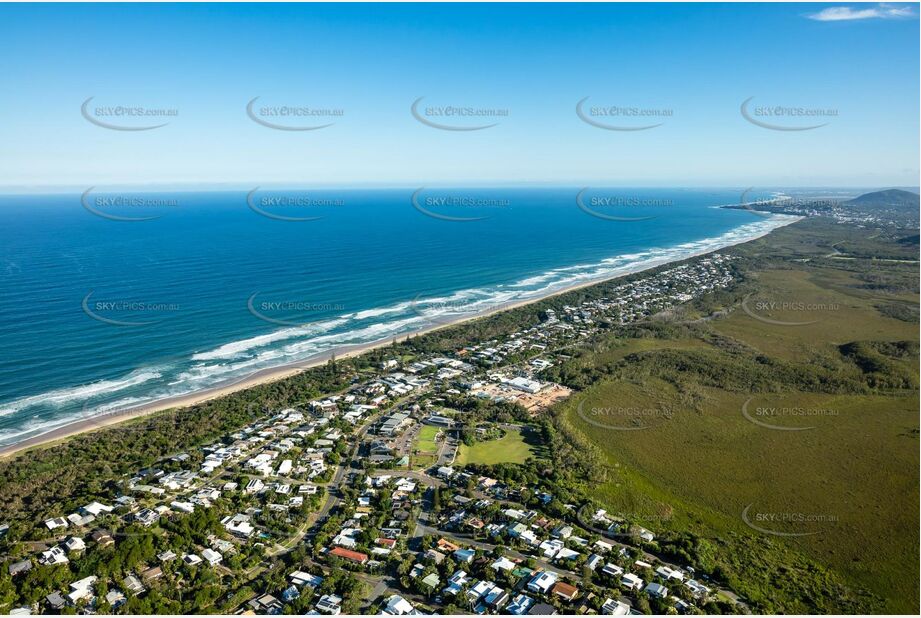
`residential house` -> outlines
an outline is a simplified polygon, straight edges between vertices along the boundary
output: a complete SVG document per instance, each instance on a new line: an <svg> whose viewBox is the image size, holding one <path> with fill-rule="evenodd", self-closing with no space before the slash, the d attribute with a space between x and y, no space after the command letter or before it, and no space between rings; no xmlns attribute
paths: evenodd
<svg viewBox="0 0 921 618"><path fill-rule="evenodd" d="M631 606L619 600L610 599L606 599L601 609L601 614L606 615L612 615L616 616L621 615L629 615Z"/></svg>
<svg viewBox="0 0 921 618"><path fill-rule="evenodd" d="M75 605L80 601L88 601L93 598L93 587L98 578L95 576L89 576L70 584L70 592L65 595L71 605Z"/></svg>
<svg viewBox="0 0 921 618"><path fill-rule="evenodd" d="M41 553L39 559L39 564L50 566L68 563L69 561L66 555L64 548L60 546L56 546Z"/></svg>
<svg viewBox="0 0 921 618"><path fill-rule="evenodd" d="M602 572L604 574L613 577L617 577L621 576L625 572L623 568L613 563L608 563L603 567Z"/></svg>
<svg viewBox="0 0 921 618"><path fill-rule="evenodd" d="M162 568L158 566L154 566L156 567L151 567L145 570L140 573L140 577L146 582L151 583L163 577L163 573Z"/></svg>
<svg viewBox="0 0 921 618"><path fill-rule="evenodd" d="M107 592L105 596L106 601L112 609L117 609L127 601L126 596L120 590L114 589Z"/></svg>
<svg viewBox="0 0 921 618"><path fill-rule="evenodd" d="M102 529L98 529L91 533L90 538L100 547L106 547L114 544L115 542L110 533L106 530Z"/></svg>
<svg viewBox="0 0 921 618"><path fill-rule="evenodd" d="M254 613L261 615L277 615L281 613L282 609L282 605L280 601L271 594L265 594L251 600L247 604Z"/></svg>
<svg viewBox="0 0 921 618"><path fill-rule="evenodd" d="M422 615L409 601L398 595L391 595L386 601L381 613L385 615L403 616L406 615Z"/></svg>
<svg viewBox="0 0 921 618"><path fill-rule="evenodd" d="M26 559L18 562L12 563L8 566L8 572L10 576L14 576L26 573L32 569L33 565L30 559Z"/></svg>
<svg viewBox="0 0 921 618"><path fill-rule="evenodd" d="M535 599L523 594L517 594L505 608L505 612L512 615L526 615L535 603Z"/></svg>
<svg viewBox="0 0 921 618"><path fill-rule="evenodd" d="M342 598L336 595L330 595L328 594L321 597L315 605L315 609L322 614L333 615L337 615L341 613Z"/></svg>
<svg viewBox="0 0 921 618"><path fill-rule="evenodd" d="M143 584L136 576L130 574L122 580L122 584L125 589L135 595L138 595L142 593L146 590Z"/></svg>
<svg viewBox="0 0 921 618"><path fill-rule="evenodd" d="M222 554L209 548L204 548L201 553L201 557L206 561L212 566L214 566L220 563L223 557Z"/></svg>
<svg viewBox="0 0 921 618"><path fill-rule="evenodd" d="M68 520L62 517L58 517L56 518L52 518L45 521L45 525L50 530L54 530L57 528L67 528L69 524Z"/></svg>
<svg viewBox="0 0 921 618"><path fill-rule="evenodd" d="M454 559L460 563L471 563L476 553L474 549L457 549L453 554Z"/></svg>
<svg viewBox="0 0 921 618"><path fill-rule="evenodd" d="M578 595L579 591L577 587L564 582L558 582L551 588L551 594L568 602L572 602Z"/></svg>
<svg viewBox="0 0 921 618"><path fill-rule="evenodd" d="M655 598L663 599L667 598L668 594L668 588L657 583L653 582L647 585L644 590L650 597Z"/></svg>
<svg viewBox="0 0 921 618"><path fill-rule="evenodd" d="M314 589L318 588L323 581L322 577L297 570L291 573L289 577L293 585L300 587L307 586L314 588Z"/></svg>
<svg viewBox="0 0 921 618"><path fill-rule="evenodd" d="M364 565L368 562L369 558L366 554L354 551L341 547L336 547L329 551L329 555L355 563L362 565Z"/></svg>
<svg viewBox="0 0 921 618"><path fill-rule="evenodd" d="M641 578L631 573L625 573L621 578L621 585L631 590L638 590L642 589L644 582Z"/></svg>
<svg viewBox="0 0 921 618"><path fill-rule="evenodd" d="M547 594L551 588L558 580L558 574L552 571L540 571L533 575L533 576L527 585L528 590L536 593Z"/></svg>

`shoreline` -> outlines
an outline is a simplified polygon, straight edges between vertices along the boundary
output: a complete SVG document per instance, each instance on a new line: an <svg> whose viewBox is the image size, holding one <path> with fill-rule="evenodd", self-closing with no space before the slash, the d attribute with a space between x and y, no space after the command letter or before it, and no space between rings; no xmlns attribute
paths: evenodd
<svg viewBox="0 0 921 618"><path fill-rule="evenodd" d="M624 272L568 285L542 295L503 304L499 307L429 325L395 337L390 337L366 343L341 346L297 362L264 369L223 384L219 384L194 392L172 396L66 423L45 432L10 445L0 446L0 459L6 459L34 448L47 447L71 437L168 410L185 408L264 384L282 380L325 363L334 356L339 359L356 357L369 351L390 345L394 341L400 341L496 314L584 288L605 283L673 263L678 263L763 238L776 230L800 221L802 217L791 218L789 221L763 232L716 247L692 253L677 259L664 258L660 261L633 268L627 268Z"/></svg>

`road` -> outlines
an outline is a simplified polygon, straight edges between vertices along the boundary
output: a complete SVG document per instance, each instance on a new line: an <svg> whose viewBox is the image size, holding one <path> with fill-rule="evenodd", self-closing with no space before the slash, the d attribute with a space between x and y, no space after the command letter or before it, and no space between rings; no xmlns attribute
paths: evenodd
<svg viewBox="0 0 921 618"><path fill-rule="evenodd" d="M397 400L386 411L382 410L370 415L354 434L348 437L355 441L351 452L336 468L330 482L325 485L327 493L327 499L321 507L311 518L315 525L321 525L341 498L340 489L347 472L351 469L359 470L360 457L358 453L366 435L383 413L398 409L402 406L428 392L429 387ZM315 531L305 533L310 536Z"/></svg>

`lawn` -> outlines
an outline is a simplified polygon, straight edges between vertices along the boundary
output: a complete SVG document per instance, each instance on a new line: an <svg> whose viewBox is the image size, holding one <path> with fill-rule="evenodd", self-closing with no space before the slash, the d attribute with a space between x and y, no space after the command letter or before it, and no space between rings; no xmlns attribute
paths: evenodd
<svg viewBox="0 0 921 618"><path fill-rule="evenodd" d="M438 449L438 445L436 441L436 436L442 431L438 427L426 425L422 427L417 438L415 448L421 452L433 453L437 453Z"/></svg>
<svg viewBox="0 0 921 618"><path fill-rule="evenodd" d="M480 464L489 465L501 463L524 463L528 458L537 455L535 447L527 442L521 431L508 429L503 437L499 439L476 443L472 446L461 445L455 462L460 465L473 464Z"/></svg>
<svg viewBox="0 0 921 618"><path fill-rule="evenodd" d="M433 426L426 425L421 428L414 445L414 452L411 458L411 468L415 469L428 468L436 462L436 458L439 446L435 439L440 432L440 428Z"/></svg>

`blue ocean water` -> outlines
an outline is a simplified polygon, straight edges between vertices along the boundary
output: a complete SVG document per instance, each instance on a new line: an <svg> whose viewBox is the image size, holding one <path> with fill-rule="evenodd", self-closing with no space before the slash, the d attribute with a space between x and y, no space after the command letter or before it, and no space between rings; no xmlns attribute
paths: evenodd
<svg viewBox="0 0 921 618"><path fill-rule="evenodd" d="M98 188L82 194L0 196L0 444L13 444L79 418L238 380L259 370L299 361L344 346L387 339L462 316L537 297L565 287L692 255L760 235L790 220L715 206L740 202L739 190L589 189L579 195L580 188L526 189L429 189L119 193Z"/></svg>

